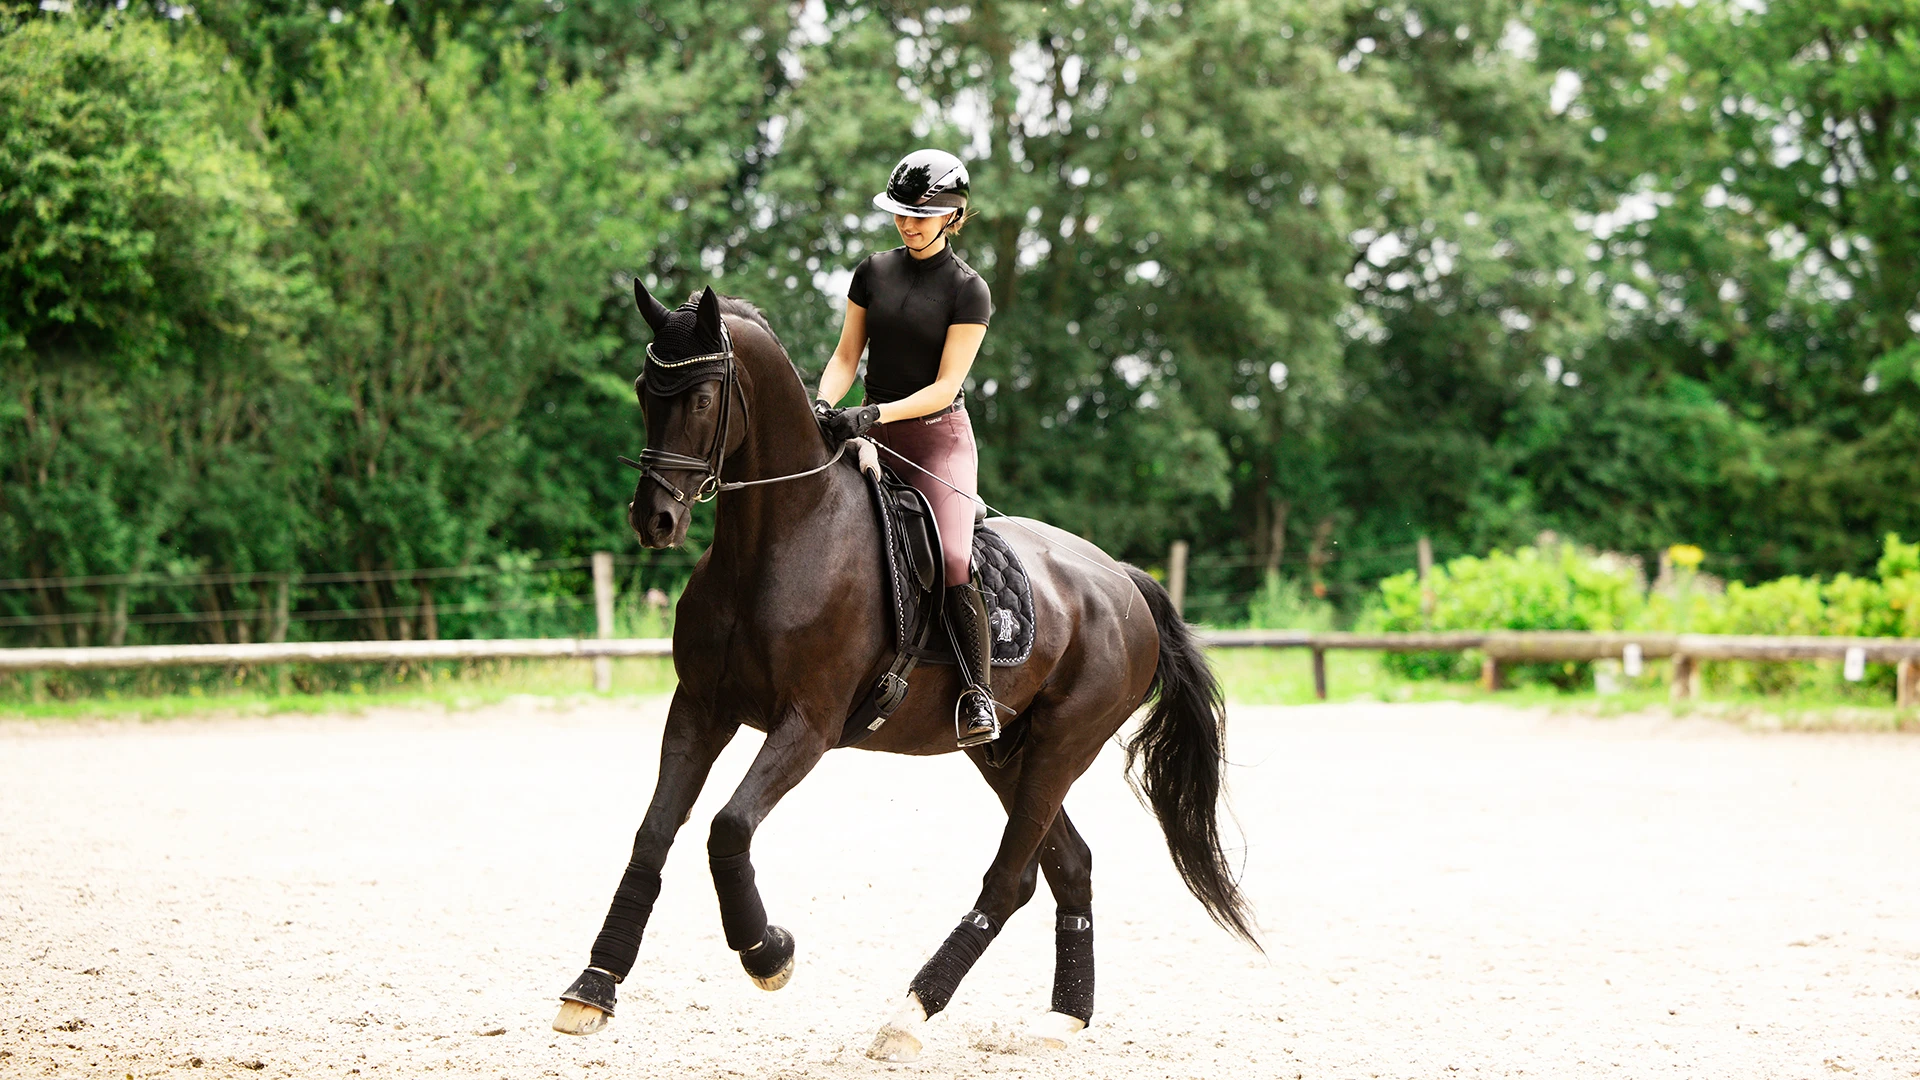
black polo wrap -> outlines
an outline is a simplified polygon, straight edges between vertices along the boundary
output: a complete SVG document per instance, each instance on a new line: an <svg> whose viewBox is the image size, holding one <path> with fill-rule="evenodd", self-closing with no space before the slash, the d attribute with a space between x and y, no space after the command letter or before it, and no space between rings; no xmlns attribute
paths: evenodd
<svg viewBox="0 0 1920 1080"><path fill-rule="evenodd" d="M616 891L602 930L594 943L591 955L591 966L611 973L616 981L625 978L635 962L644 930L661 889L661 878L658 872L635 862L630 862Z"/></svg>
<svg viewBox="0 0 1920 1080"><path fill-rule="evenodd" d="M768 920L760 895L755 884L755 876L748 851L730 856L709 856L727 944L735 952L743 952L761 944L767 933Z"/></svg>
<svg viewBox="0 0 1920 1080"><path fill-rule="evenodd" d="M968 913L914 978L910 987L929 1017L942 1011L949 1003L959 984L1002 928L991 917L975 910Z"/></svg>
<svg viewBox="0 0 1920 1080"><path fill-rule="evenodd" d="M1051 1011L1079 1018L1083 1023L1090 1022L1094 999L1094 961L1091 909L1072 909L1060 908L1056 925L1056 964Z"/></svg>

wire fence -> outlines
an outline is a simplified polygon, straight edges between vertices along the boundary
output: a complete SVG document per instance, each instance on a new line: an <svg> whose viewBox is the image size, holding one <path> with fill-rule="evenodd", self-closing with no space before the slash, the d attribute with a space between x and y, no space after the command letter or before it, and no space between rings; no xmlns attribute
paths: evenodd
<svg viewBox="0 0 1920 1080"><path fill-rule="evenodd" d="M190 568L0 579L0 646L39 646L272 642L289 640L412 639L570 636L592 629L591 555L552 558L503 558L492 563L405 568L209 571ZM619 580L616 620L624 632L666 632L670 605L700 556L695 550L615 554ZM1186 596L1189 616L1220 624L1239 622L1260 590L1267 558L1234 554L1194 557L1188 571L1202 587ZM1339 600L1370 591L1379 578L1410 567L1414 544L1330 550L1320 555L1291 551L1279 562L1283 572L1321 572L1321 593Z"/></svg>
<svg viewBox="0 0 1920 1080"><path fill-rule="evenodd" d="M490 564L405 568L307 571L287 569L211 572L178 567L159 571L0 579L0 644L8 646L145 645L375 639L380 640L569 636L592 632L594 624L591 554L564 558L502 558ZM617 592L616 623L623 633L663 633L671 618L668 605L700 556L683 550L616 555Z"/></svg>
<svg viewBox="0 0 1920 1080"><path fill-rule="evenodd" d="M590 555L549 558L502 558L490 563L404 568L214 571L191 568L0 579L0 646L213 643L256 641L570 636L593 628ZM1222 626L1241 624L1262 596L1270 569L1310 591L1313 598L1351 611L1376 589L1381 579L1416 568L1419 543L1351 547L1334 543L1321 550L1291 548L1276 559L1261 554L1193 554L1186 564L1185 613L1192 619ZM620 601L615 617L623 632L666 632L671 603L700 556L693 550L615 554ZM1725 553L1708 556L1710 564L1733 566L1751 562L1748 556ZM1433 552L1436 564L1462 553Z"/></svg>

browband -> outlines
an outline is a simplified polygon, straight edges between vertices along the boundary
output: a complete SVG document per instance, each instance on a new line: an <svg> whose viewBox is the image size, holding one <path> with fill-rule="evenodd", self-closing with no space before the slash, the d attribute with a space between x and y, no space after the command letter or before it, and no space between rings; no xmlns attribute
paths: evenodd
<svg viewBox="0 0 1920 1080"><path fill-rule="evenodd" d="M643 384L649 392L659 396L674 396L700 380L724 378L733 356L730 334L723 320L720 329L722 347L719 352L691 356L683 359L668 361L659 357L651 343L646 348L642 377Z"/></svg>

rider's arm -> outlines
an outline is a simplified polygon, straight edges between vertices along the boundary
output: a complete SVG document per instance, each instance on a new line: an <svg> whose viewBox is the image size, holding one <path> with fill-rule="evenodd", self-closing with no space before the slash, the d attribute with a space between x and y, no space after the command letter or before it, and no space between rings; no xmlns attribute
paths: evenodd
<svg viewBox="0 0 1920 1080"><path fill-rule="evenodd" d="M867 343L866 309L849 298L839 342L821 377L817 397L834 406L850 389L857 375L859 361Z"/></svg>
<svg viewBox="0 0 1920 1080"><path fill-rule="evenodd" d="M984 323L957 323L949 326L937 377L933 383L917 392L899 400L880 405L880 422L886 423L928 415L952 405L959 392L983 342L987 327Z"/></svg>

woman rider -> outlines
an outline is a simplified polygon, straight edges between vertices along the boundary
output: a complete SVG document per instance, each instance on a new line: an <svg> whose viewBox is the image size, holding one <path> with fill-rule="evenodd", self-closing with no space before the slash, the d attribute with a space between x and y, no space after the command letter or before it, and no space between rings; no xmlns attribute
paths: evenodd
<svg viewBox="0 0 1920 1080"><path fill-rule="evenodd" d="M949 243L967 218L969 179L965 165L953 154L926 148L903 157L873 205L892 214L904 246L869 256L853 272L840 341L822 376L815 407L823 429L836 440L867 434L905 459L891 464L931 502L940 533L946 585L943 608L965 685L956 709L957 742L963 748L998 738L997 708L990 691L991 642L987 612L980 591L969 580L977 485L976 447L961 388L984 338L991 312L989 291L982 278L954 253ZM857 408L833 408L852 386L864 348L868 355L864 402Z"/></svg>

